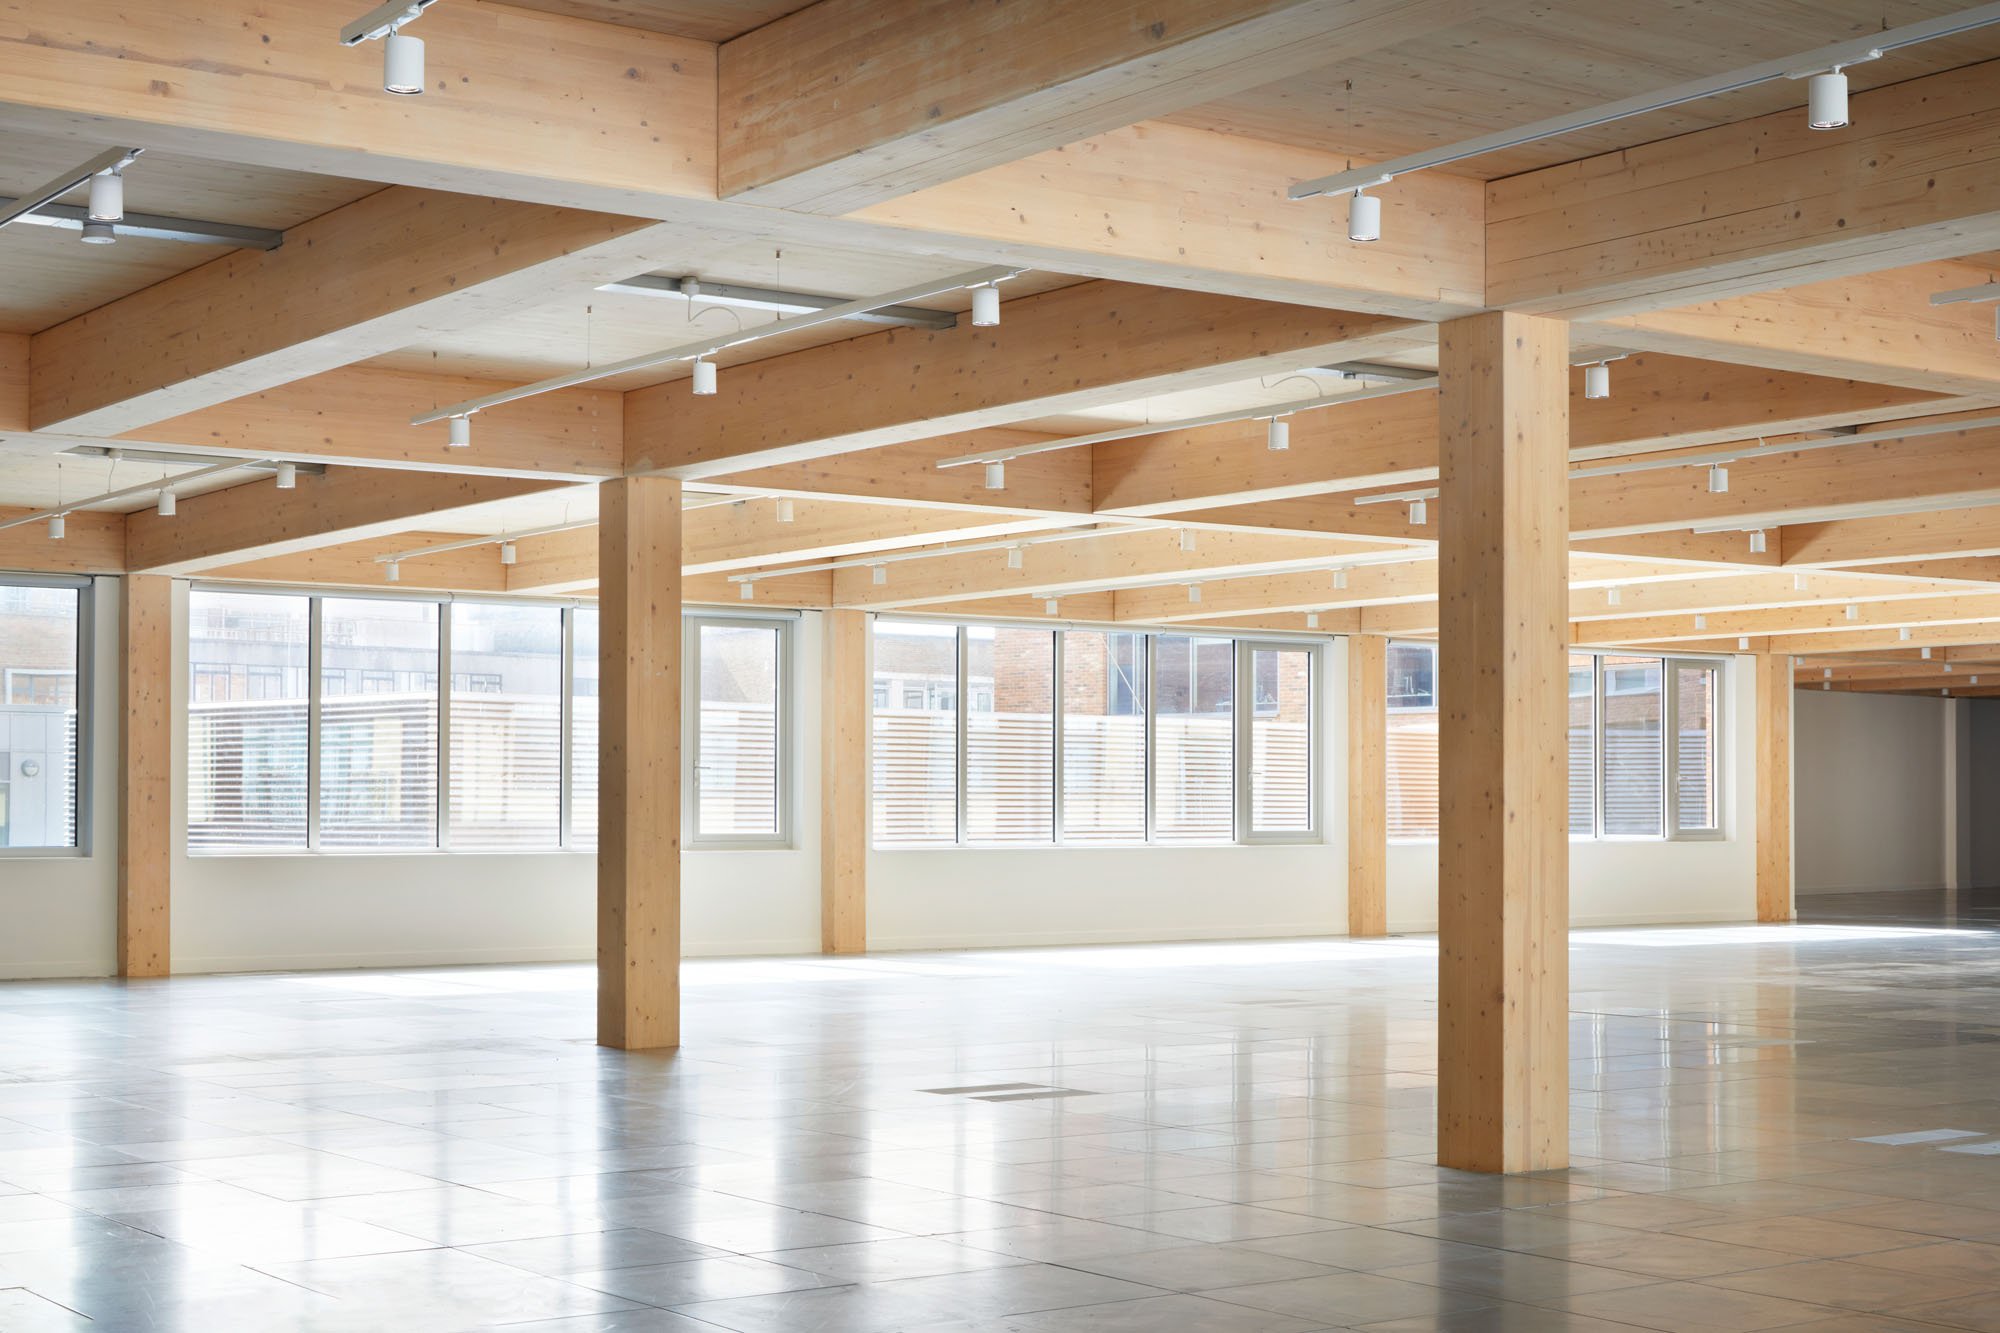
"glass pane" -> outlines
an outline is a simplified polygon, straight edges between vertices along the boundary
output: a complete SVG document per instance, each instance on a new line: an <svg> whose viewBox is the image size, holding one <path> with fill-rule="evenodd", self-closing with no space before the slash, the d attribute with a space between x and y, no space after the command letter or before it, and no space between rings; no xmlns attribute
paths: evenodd
<svg viewBox="0 0 2000 1333"><path fill-rule="evenodd" d="M75 847L78 780L78 658L80 594L79 589L0 585L0 846L46 848Z"/></svg>
<svg viewBox="0 0 2000 1333"><path fill-rule="evenodd" d="M894 847L950 845L956 841L957 699L957 627L876 620L873 631L874 674L873 679L872 778L874 838L877 845Z"/></svg>
<svg viewBox="0 0 2000 1333"><path fill-rule="evenodd" d="M561 609L557 607L459 602L451 606L450 845L455 850L554 849L560 840L562 653Z"/></svg>
<svg viewBox="0 0 2000 1333"><path fill-rule="evenodd" d="M1155 755L1155 841L1171 843L1227 841L1233 837L1233 640L1162 634L1154 639Z"/></svg>
<svg viewBox="0 0 2000 1333"><path fill-rule="evenodd" d="M704 624L699 627L699 708L696 783L696 832L709 836L776 836L780 833L778 755L781 630L774 626Z"/></svg>
<svg viewBox="0 0 2000 1333"><path fill-rule="evenodd" d="M420 601L326 598L322 603L321 846L331 849L424 848L436 845L437 807L439 605Z"/></svg>
<svg viewBox="0 0 2000 1333"><path fill-rule="evenodd" d="M1435 685L1435 645L1391 643L1387 649L1388 712L1386 738L1387 822L1390 839L1435 839L1438 835L1438 712Z"/></svg>
<svg viewBox="0 0 2000 1333"><path fill-rule="evenodd" d="M1569 666L1568 730L1568 791L1569 833L1579 836L1593 836L1595 831L1596 765L1595 741L1595 657L1589 654L1571 654Z"/></svg>
<svg viewBox="0 0 2000 1333"><path fill-rule="evenodd" d="M572 679L571 848L593 850L598 846L599 644L599 610L594 607L572 608Z"/></svg>
<svg viewBox="0 0 2000 1333"><path fill-rule="evenodd" d="M1251 823L1253 831L1304 833L1312 830L1311 749L1311 653L1304 649L1251 649L1251 672L1254 689L1254 710L1251 722Z"/></svg>
<svg viewBox="0 0 2000 1333"><path fill-rule="evenodd" d="M970 842L1008 844L1050 843L1053 839L1054 733L1054 632L975 625L967 627L966 838Z"/></svg>
<svg viewBox="0 0 2000 1333"><path fill-rule="evenodd" d="M1145 635L1134 633L1074 630L1063 633L1063 836L1068 843L1138 842L1145 837Z"/></svg>
<svg viewBox="0 0 2000 1333"><path fill-rule="evenodd" d="M1664 779L1662 662L1660 658L1606 655L1602 657L1604 830L1608 835L1659 836L1663 833Z"/></svg>
<svg viewBox="0 0 2000 1333"><path fill-rule="evenodd" d="M1675 828L1682 831L1708 831L1720 827L1716 786L1716 756L1715 711L1718 671L1711 665L1677 665L1674 669L1677 715Z"/></svg>
<svg viewBox="0 0 2000 1333"><path fill-rule="evenodd" d="M192 851L306 847L308 840L310 601L307 597L195 590L189 593L188 662L188 847Z"/></svg>

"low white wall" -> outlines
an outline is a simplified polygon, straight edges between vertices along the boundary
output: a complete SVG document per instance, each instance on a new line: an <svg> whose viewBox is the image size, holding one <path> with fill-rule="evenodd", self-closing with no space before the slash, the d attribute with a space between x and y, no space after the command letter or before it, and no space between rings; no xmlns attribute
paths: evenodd
<svg viewBox="0 0 2000 1333"><path fill-rule="evenodd" d="M1724 707L1724 732L1719 768L1724 778L1724 839L1673 842L1573 839L1570 844L1570 920L1577 927L1680 922L1730 922L1755 920L1755 834L1756 811L1754 658L1738 658L1731 664ZM1389 857L1387 917L1393 933L1427 933L1438 929L1437 846L1435 842L1391 843Z"/></svg>
<svg viewBox="0 0 2000 1333"><path fill-rule="evenodd" d="M107 975L114 971L118 834L117 782L119 757L120 585L116 579L97 579L93 599L93 669L90 687L90 834L85 855L0 858L0 979Z"/></svg>
<svg viewBox="0 0 2000 1333"><path fill-rule="evenodd" d="M1946 850L1946 701L1941 698L1805 690L1795 693L1796 875L1800 894L1891 889L1937 889L1944 885Z"/></svg>

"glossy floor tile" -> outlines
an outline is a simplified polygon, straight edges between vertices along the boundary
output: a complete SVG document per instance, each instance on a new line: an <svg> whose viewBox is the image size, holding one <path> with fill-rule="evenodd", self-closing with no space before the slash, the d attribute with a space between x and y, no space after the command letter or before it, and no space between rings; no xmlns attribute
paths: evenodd
<svg viewBox="0 0 2000 1333"><path fill-rule="evenodd" d="M1433 1161L1436 952L1432 939L1332 940L689 962L682 1051L623 1055L593 1045L593 972L564 965L0 985L0 1330L226 1330L839 1333L1311 1333L1315 1331L2000 1330L2000 1151L2000 1104L2000 911L1989 895L1809 899L1801 925L1579 931L1573 936L1572 1168L1507 1181L1439 1169Z"/></svg>

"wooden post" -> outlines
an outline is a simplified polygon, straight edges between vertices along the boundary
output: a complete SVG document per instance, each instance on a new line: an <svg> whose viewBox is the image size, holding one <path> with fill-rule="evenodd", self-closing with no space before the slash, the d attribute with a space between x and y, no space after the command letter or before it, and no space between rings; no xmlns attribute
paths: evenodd
<svg viewBox="0 0 2000 1333"><path fill-rule="evenodd" d="M173 856L171 824L172 724L172 579L162 576L126 576L121 586L121 708L119 716L121 767L118 808L117 968L122 977L160 977L171 973L171 871Z"/></svg>
<svg viewBox="0 0 2000 1333"><path fill-rule="evenodd" d="M1756 853L1757 857L1756 892L1759 922L1788 922L1794 919L1792 755L1793 678L1790 657L1780 654L1764 654L1756 659L1755 707L1757 734L1756 779L1757 801Z"/></svg>
<svg viewBox="0 0 2000 1333"><path fill-rule="evenodd" d="M598 893L598 1043L628 1050L679 1045L681 745L681 550L682 486L669 477L611 479L600 487L599 554L601 637Z"/></svg>
<svg viewBox="0 0 2000 1333"><path fill-rule="evenodd" d="M822 953L857 953L866 951L866 865L869 776L868 721L871 684L868 673L868 619L860 610L831 610L823 618L822 720L821 919Z"/></svg>
<svg viewBox="0 0 2000 1333"><path fill-rule="evenodd" d="M1567 1164L1567 577L1568 325L1557 320L1492 312L1444 323L1440 331L1440 868L1439 1163L1452 1168L1507 1173L1560 1168Z"/></svg>
<svg viewBox="0 0 2000 1333"><path fill-rule="evenodd" d="M1347 822L1348 854L1347 900L1349 934L1355 938L1386 935L1387 784L1386 779L1386 640L1378 635L1355 634L1346 639L1348 674Z"/></svg>

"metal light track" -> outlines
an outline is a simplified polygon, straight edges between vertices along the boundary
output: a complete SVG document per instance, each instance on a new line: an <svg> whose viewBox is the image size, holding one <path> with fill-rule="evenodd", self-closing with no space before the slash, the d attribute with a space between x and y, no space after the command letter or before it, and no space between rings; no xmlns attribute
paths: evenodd
<svg viewBox="0 0 2000 1333"><path fill-rule="evenodd" d="M645 274L626 280L604 284L598 290L621 294L687 300L712 304L795 313L819 311L853 303L856 298L707 282L690 277ZM958 318L953 312L898 305L865 310L847 317L857 322L944 330L955 327Z"/></svg>
<svg viewBox="0 0 2000 1333"><path fill-rule="evenodd" d="M55 177L40 187L16 198L0 209L0 228L37 212L101 172L120 169L134 160L146 150L134 147L115 147L100 153L81 165Z"/></svg>
<svg viewBox="0 0 2000 1333"><path fill-rule="evenodd" d="M285 240L283 231L203 220L128 212L114 224L120 238L154 239L269 251L280 248ZM10 219L23 224L80 230L89 219L87 207L50 203ZM0 197L0 213L11 209L20 201Z"/></svg>
<svg viewBox="0 0 2000 1333"><path fill-rule="evenodd" d="M167 490L220 473L239 470L253 464L233 460L170 477L145 482L33 512L0 523L0 531L73 513L92 506L135 495Z"/></svg>

